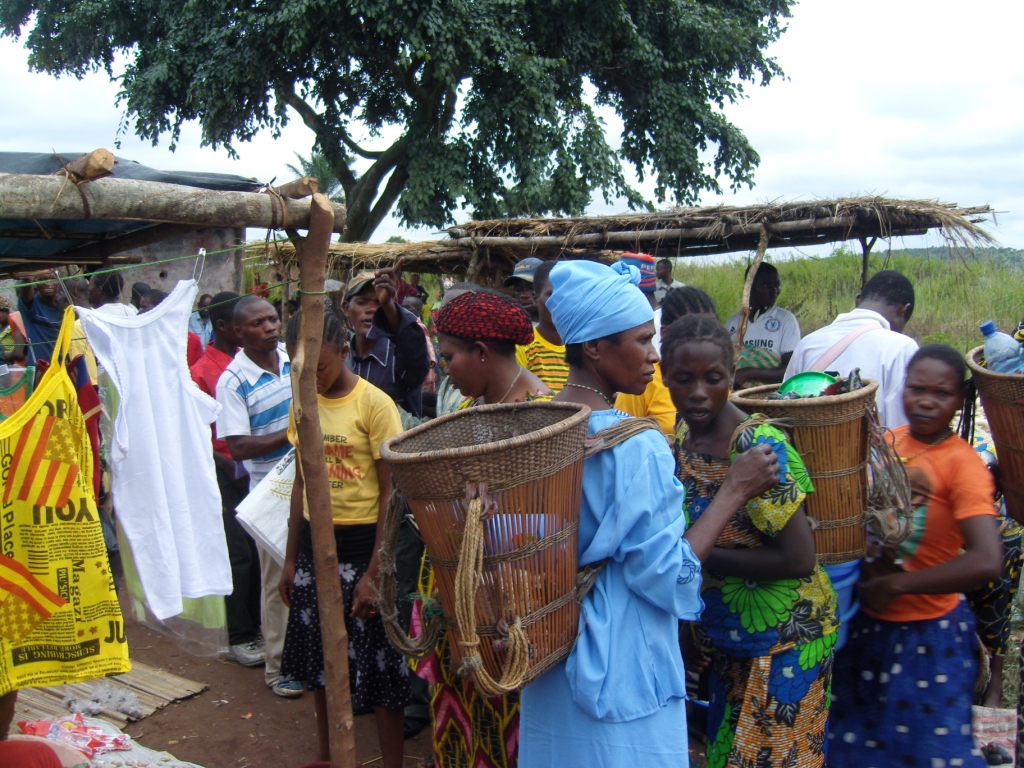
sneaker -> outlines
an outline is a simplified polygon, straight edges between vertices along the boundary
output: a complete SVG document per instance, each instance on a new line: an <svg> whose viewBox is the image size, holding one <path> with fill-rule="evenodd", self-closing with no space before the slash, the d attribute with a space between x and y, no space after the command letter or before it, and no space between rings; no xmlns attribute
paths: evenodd
<svg viewBox="0 0 1024 768"><path fill-rule="evenodd" d="M283 682L279 680L270 687L275 695L286 698L298 698L302 696L303 692L303 685L298 681L291 681Z"/></svg>
<svg viewBox="0 0 1024 768"><path fill-rule="evenodd" d="M230 646L230 657L239 664L246 667L253 667L261 665L265 662L265 649L262 642L254 640L247 643Z"/></svg>

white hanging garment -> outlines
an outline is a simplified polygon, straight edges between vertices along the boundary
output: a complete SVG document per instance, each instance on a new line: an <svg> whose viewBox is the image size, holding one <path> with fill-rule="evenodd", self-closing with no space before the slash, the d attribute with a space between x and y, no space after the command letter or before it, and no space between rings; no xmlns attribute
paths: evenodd
<svg viewBox="0 0 1024 768"><path fill-rule="evenodd" d="M187 325L198 286L193 279L181 282L156 308L135 317L117 317L82 308L77 309L89 343L120 397L110 448L113 498L116 514L131 545L142 586L151 609L160 620L182 613L182 599L231 594L232 580L222 519L221 502L210 444L210 427L221 407L193 383L186 364Z"/></svg>

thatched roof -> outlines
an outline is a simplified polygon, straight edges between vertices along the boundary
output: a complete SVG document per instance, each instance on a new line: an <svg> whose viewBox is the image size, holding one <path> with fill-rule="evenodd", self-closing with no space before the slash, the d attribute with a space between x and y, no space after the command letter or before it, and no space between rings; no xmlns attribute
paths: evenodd
<svg viewBox="0 0 1024 768"><path fill-rule="evenodd" d="M681 257L755 250L763 228L768 230L770 248L799 247L856 239L872 240L923 234L929 230L938 230L952 249L971 251L973 247L995 242L980 225L995 214L989 206L962 207L937 201L860 197L735 207L678 208L650 213L631 213L597 217L510 219L470 222L448 230L448 238L414 243L334 243L331 247L333 274L392 263L402 256L405 270L497 278L508 274L516 262L530 255L545 258L586 258L611 262L623 251L639 251L662 257ZM284 266L294 255L290 244L279 245L275 261ZM262 252L266 246L254 243L247 249L250 256Z"/></svg>

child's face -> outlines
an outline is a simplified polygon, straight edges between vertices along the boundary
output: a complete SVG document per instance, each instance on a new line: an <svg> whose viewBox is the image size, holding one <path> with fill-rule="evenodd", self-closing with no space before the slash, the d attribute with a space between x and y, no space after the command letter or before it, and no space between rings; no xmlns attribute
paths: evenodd
<svg viewBox="0 0 1024 768"><path fill-rule="evenodd" d="M690 427L703 427L713 422L728 402L731 373L731 366L723 350L716 344L705 341L692 341L676 346L670 358L663 359L663 378L677 411Z"/></svg>
<svg viewBox="0 0 1024 768"><path fill-rule="evenodd" d="M918 361L908 371L903 393L903 406L909 422L912 435L922 437L931 437L946 430L963 402L962 384L952 367L941 361L927 358Z"/></svg>
<svg viewBox="0 0 1024 768"><path fill-rule="evenodd" d="M340 347L334 343L324 342L321 347L317 369L317 392L322 395L328 392L336 383L342 374L349 349L347 344Z"/></svg>

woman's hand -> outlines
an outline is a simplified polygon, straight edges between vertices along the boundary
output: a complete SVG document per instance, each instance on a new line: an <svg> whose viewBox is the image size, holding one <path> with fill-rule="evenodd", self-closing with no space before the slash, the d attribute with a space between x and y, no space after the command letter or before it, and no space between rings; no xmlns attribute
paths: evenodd
<svg viewBox="0 0 1024 768"><path fill-rule="evenodd" d="M278 587L280 593L283 601L286 606L291 607L291 595L295 573L295 562L286 560L283 566L282 573Z"/></svg>
<svg viewBox="0 0 1024 768"><path fill-rule="evenodd" d="M882 613L887 609L893 600L901 594L897 584L901 573L890 573L865 580L860 582L860 601L862 606L877 613Z"/></svg>
<svg viewBox="0 0 1024 768"><path fill-rule="evenodd" d="M359 581L355 589L351 617L356 618L368 619L375 615L377 611L376 599L372 582L369 571Z"/></svg>
<svg viewBox="0 0 1024 768"><path fill-rule="evenodd" d="M742 498L743 503L762 494L778 484L778 458L767 443L753 446L737 456L730 467L723 485L723 490L728 488Z"/></svg>

